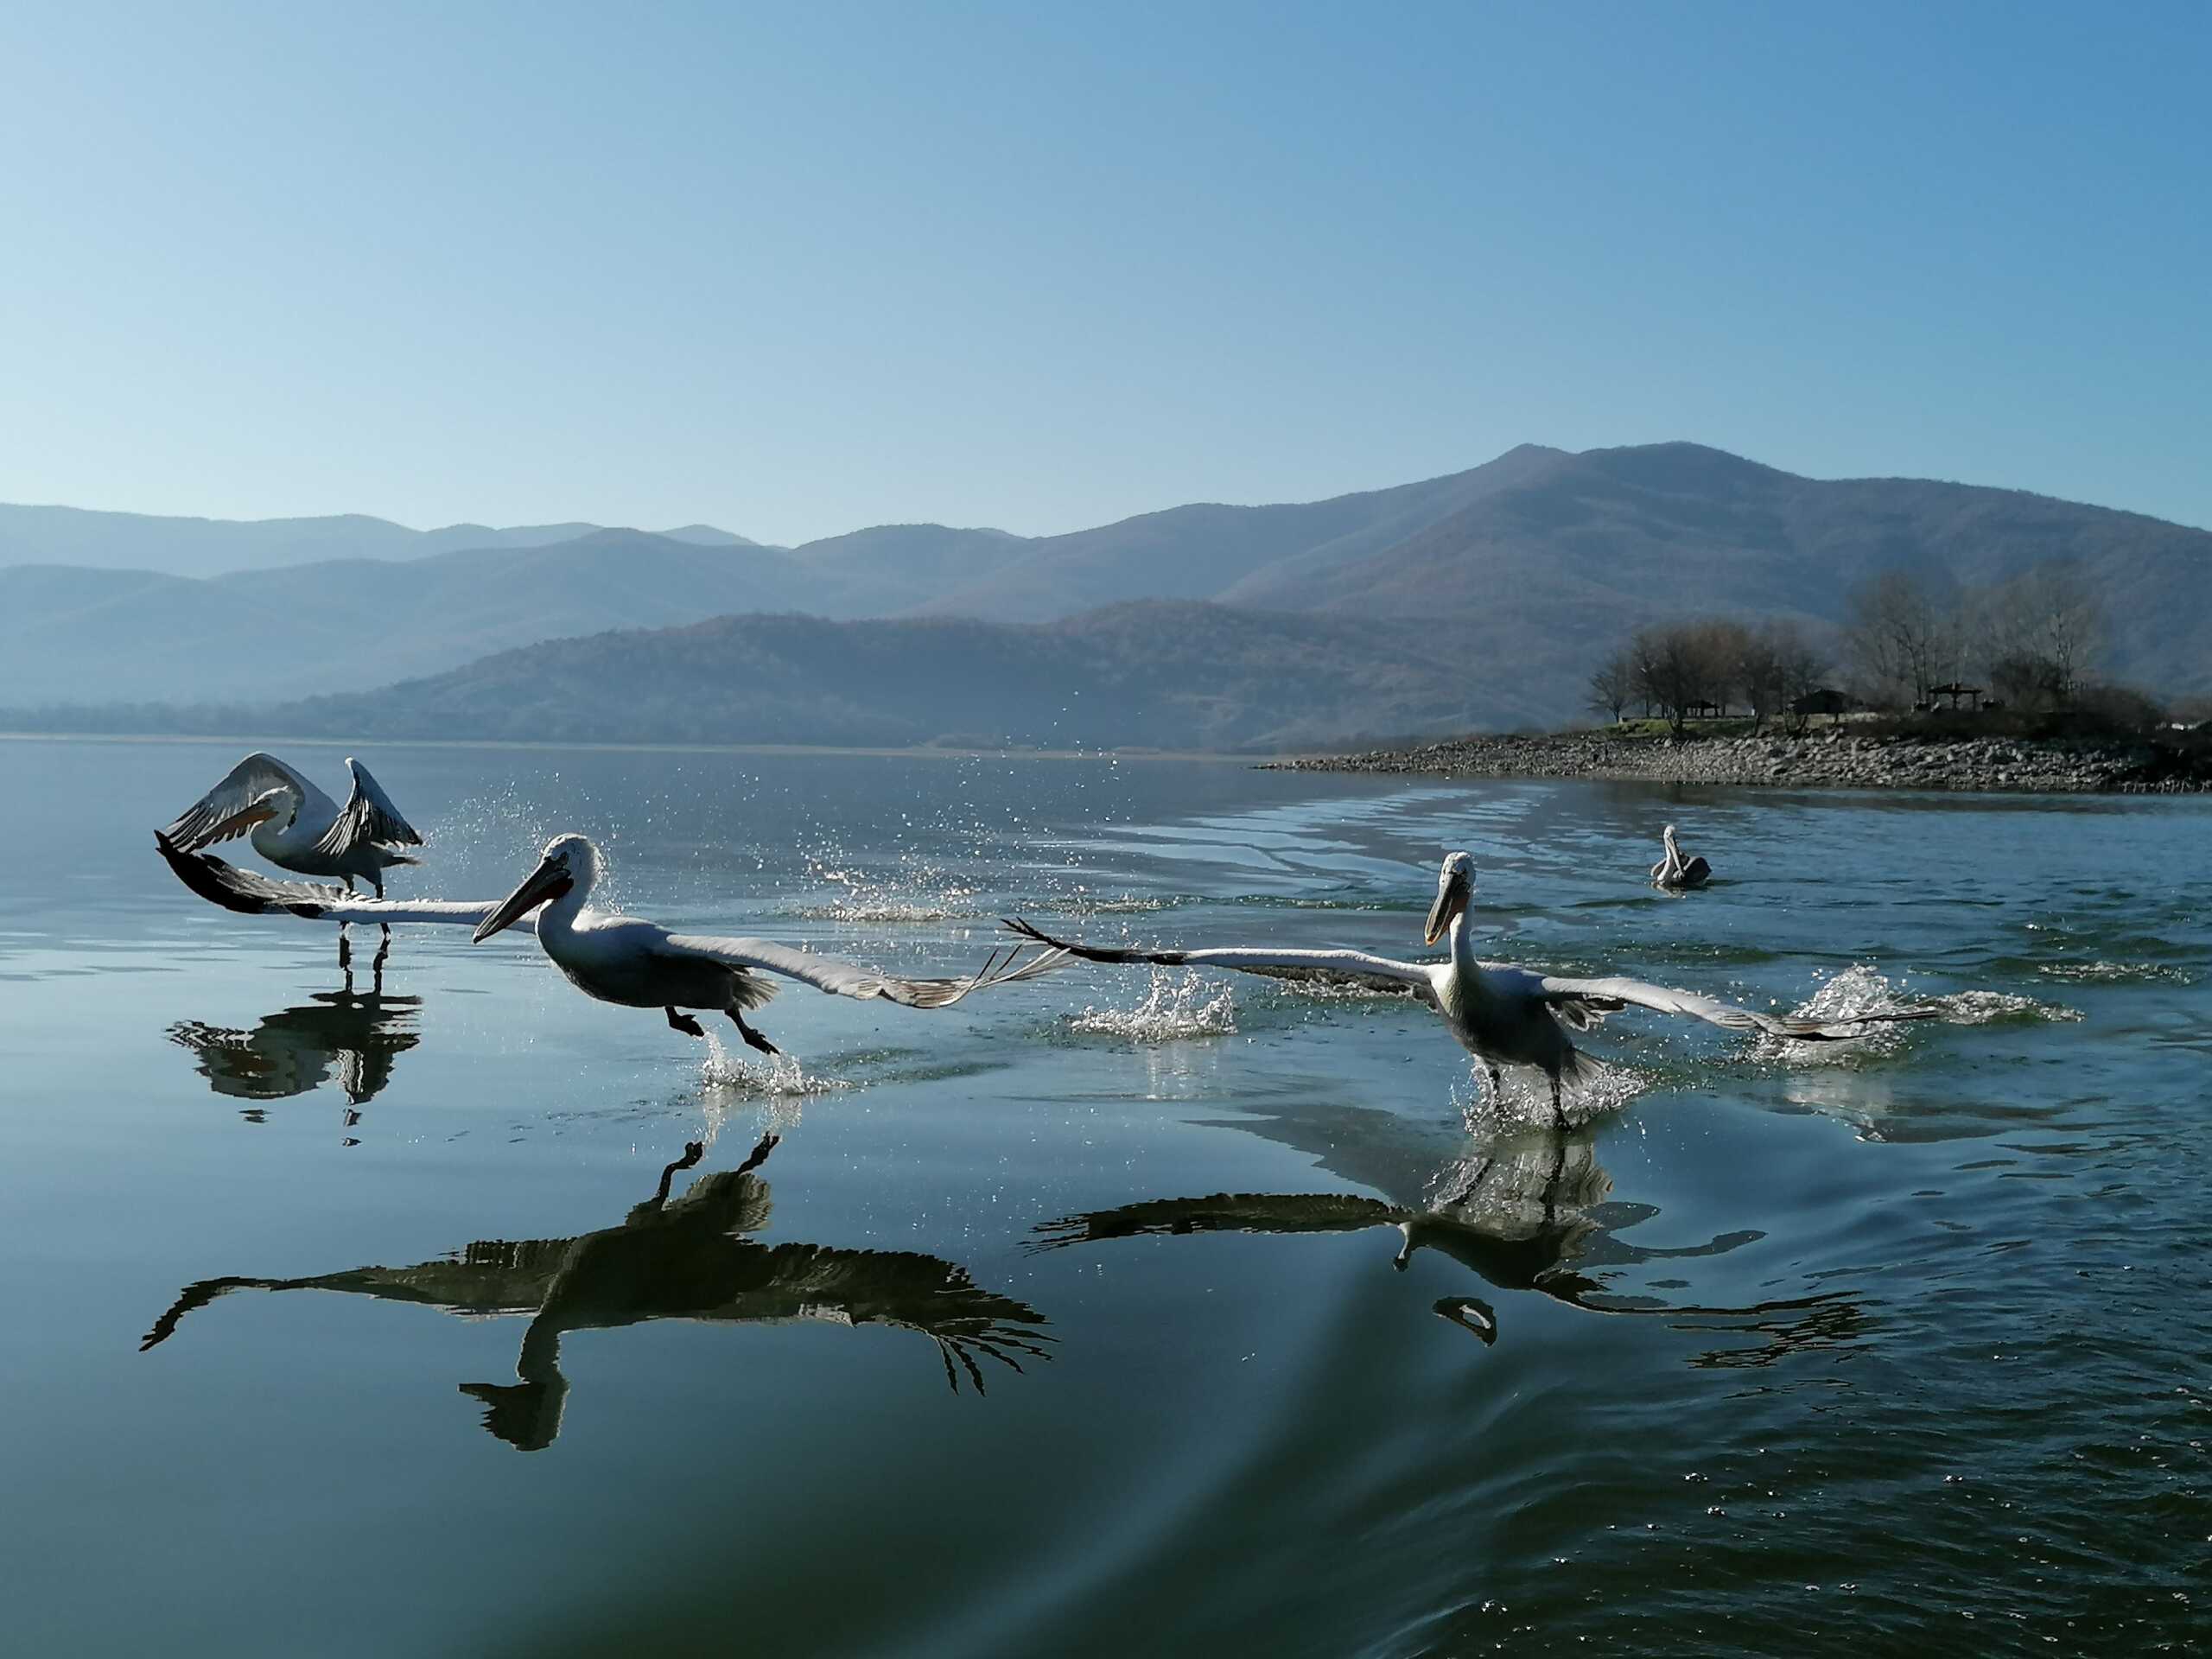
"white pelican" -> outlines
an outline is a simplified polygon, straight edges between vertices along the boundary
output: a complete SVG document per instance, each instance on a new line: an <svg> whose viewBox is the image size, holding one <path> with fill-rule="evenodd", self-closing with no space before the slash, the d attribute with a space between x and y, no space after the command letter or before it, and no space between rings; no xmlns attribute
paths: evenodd
<svg viewBox="0 0 2212 1659"><path fill-rule="evenodd" d="M1451 957L1439 964L1403 962L1354 950L1244 948L1148 950L1097 947L1063 942L1017 918L1004 925L1026 939L1091 961L1217 968L1288 978L1354 982L1414 995L1437 1010L1459 1040L1484 1065L1494 1094L1502 1088L1502 1064L1540 1068L1548 1077L1555 1124L1566 1126L1561 1080L1577 1076L1583 1060L1561 1026L1587 1031L1605 1015L1631 1005L1698 1018L1725 1027L1802 1040L1834 1040L1856 1036L1869 1023L1933 1017L1934 1009L1876 1011L1828 1022L1777 1017L1688 992L1624 978L1575 978L1546 976L1522 967L1478 961L1465 921L1474 887L1473 861L1463 851L1445 858L1424 935L1432 945L1448 931Z"/></svg>
<svg viewBox="0 0 2212 1659"><path fill-rule="evenodd" d="M1650 875L1653 882L1662 888L1682 890L1704 887L1712 874L1709 862L1702 855L1685 860L1677 842L1675 826L1670 823L1662 829L1663 858L1651 868Z"/></svg>
<svg viewBox="0 0 2212 1659"><path fill-rule="evenodd" d="M262 857L278 867L303 875L342 878L349 892L357 878L367 880L381 899L386 868L420 862L405 849L423 842L364 766L349 755L345 761L352 782L347 801L342 809L296 768L271 755L258 751L244 758L214 786L161 833L185 851L198 850L250 832L250 842ZM341 964L350 959L350 949L342 923L340 936Z"/></svg>
<svg viewBox="0 0 2212 1659"><path fill-rule="evenodd" d="M477 943L517 924L533 928L543 952L580 990L598 1000L627 1007L663 1008L671 1027L696 1037L706 1033L687 1009L728 1014L747 1045L771 1055L780 1051L742 1017L776 994L771 974L860 1001L880 997L917 1009L949 1007L975 991L1033 978L1061 963L1066 953L1051 949L1017 966L1020 946L990 956L978 972L967 978L906 978L881 975L849 961L759 939L674 934L648 921L588 907L605 862L596 845L582 835L563 835L546 844L538 864L505 899L496 902L399 901L359 898L334 887L270 880L236 868L209 854L185 852L157 832L162 854L187 886L217 905L248 914L288 913L312 919L470 925Z"/></svg>

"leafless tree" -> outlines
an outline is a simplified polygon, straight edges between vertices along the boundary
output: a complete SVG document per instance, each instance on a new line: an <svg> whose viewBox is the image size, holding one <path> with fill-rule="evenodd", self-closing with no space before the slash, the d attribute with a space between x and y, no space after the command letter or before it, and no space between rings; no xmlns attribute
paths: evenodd
<svg viewBox="0 0 2212 1659"><path fill-rule="evenodd" d="M2102 598L2071 561L2048 561L2001 586L1989 599L1986 625L1992 684L2003 698L2019 706L2068 708L2078 702L2104 646L2107 626Z"/></svg>
<svg viewBox="0 0 2212 1659"><path fill-rule="evenodd" d="M1614 724L1619 725L1627 705L1637 698L1638 687L1636 659L1631 647L1622 647L1607 657L1590 676L1587 705L1592 711L1607 714Z"/></svg>
<svg viewBox="0 0 2212 1659"><path fill-rule="evenodd" d="M1955 675L1964 647L1965 629L1955 595L1937 592L1915 573L1901 569L1882 572L1861 584L1849 597L1847 638L1869 702L1908 700L1914 708L1928 703L1931 687Z"/></svg>
<svg viewBox="0 0 2212 1659"><path fill-rule="evenodd" d="M1782 712L1787 729L1794 735L1803 734L1810 717L1799 705L1821 686L1830 671L1828 661L1818 647L1808 641L1795 621L1782 620L1769 623L1763 632L1764 645L1774 664L1777 709Z"/></svg>

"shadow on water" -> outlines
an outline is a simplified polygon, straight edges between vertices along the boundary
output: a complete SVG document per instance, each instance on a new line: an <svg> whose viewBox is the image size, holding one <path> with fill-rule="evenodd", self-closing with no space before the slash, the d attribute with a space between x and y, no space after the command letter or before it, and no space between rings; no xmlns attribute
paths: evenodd
<svg viewBox="0 0 2212 1659"><path fill-rule="evenodd" d="M704 1149L696 1142L663 1171L658 1190L617 1225L570 1239L476 1242L460 1253L404 1268L367 1267L302 1279L215 1278L188 1286L141 1341L142 1352L169 1339L185 1316L233 1290L324 1290L425 1305L462 1317L529 1315L512 1383L461 1383L460 1389L486 1405L485 1427L518 1450L550 1447L561 1430L569 1385L558 1366L561 1338L571 1331L610 1329L668 1319L740 1324L816 1321L852 1327L873 1323L917 1332L933 1341L953 1392L966 1380L984 1393L983 1358L1020 1371L1020 1357L1050 1357L1045 1317L1020 1300L977 1287L961 1266L924 1253L847 1249L795 1243L769 1246L747 1237L769 1221L770 1189L757 1173L779 1138L766 1135L737 1169L702 1176L680 1198L669 1197L675 1175L698 1164Z"/></svg>
<svg viewBox="0 0 2212 1659"><path fill-rule="evenodd" d="M254 1101L274 1101L307 1093L334 1078L353 1108L358 1108L389 1085L397 1056L416 1046L421 1039L413 1027L422 999L384 995L380 957L367 993L356 992L353 973L347 969L340 989L313 994L308 1003L269 1014L251 1032L187 1020L169 1027L168 1039L194 1054L197 1069L217 1095ZM261 1121L258 1110L248 1110L249 1120ZM350 1127L357 1115L349 1110L346 1120Z"/></svg>
<svg viewBox="0 0 2212 1659"><path fill-rule="evenodd" d="M1423 1249L1452 1259L1497 1291L1534 1293L1587 1313L1662 1316L1680 1331L1747 1333L1755 1344L1696 1355L1690 1363L1703 1368L1765 1363L1793 1350L1849 1343L1866 1328L1864 1309L1840 1290L1736 1307L1687 1306L1615 1287L1625 1271L1657 1262L1720 1256L1766 1236L1755 1229L1722 1233L1700 1244L1668 1248L1643 1246L1622 1235L1660 1215L1656 1206L1617 1201L1590 1130L1527 1130L1437 1154L1454 1138L1385 1110L1303 1106L1258 1117L1214 1122L1315 1154L1320 1167L1383 1193L1230 1193L1143 1201L1039 1224L1032 1248L1041 1252L1132 1237L1221 1233L1287 1236L1389 1229L1399 1236L1392 1267L1404 1272ZM1478 1296L1440 1298L1432 1311L1493 1345L1501 1332L1496 1307Z"/></svg>

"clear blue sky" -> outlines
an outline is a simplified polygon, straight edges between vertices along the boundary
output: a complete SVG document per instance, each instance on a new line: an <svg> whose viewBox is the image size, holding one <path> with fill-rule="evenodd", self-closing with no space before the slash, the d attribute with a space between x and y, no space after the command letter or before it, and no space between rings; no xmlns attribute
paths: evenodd
<svg viewBox="0 0 2212 1659"><path fill-rule="evenodd" d="M1812 475L1921 474L2026 487L2212 525L2212 5L1448 5L130 6L69 3L0 10L0 499L244 518L360 510L407 521L714 523L777 542L914 518L1051 532L1185 500L1297 500L1460 469L1526 439L1572 448L1691 437Z"/></svg>

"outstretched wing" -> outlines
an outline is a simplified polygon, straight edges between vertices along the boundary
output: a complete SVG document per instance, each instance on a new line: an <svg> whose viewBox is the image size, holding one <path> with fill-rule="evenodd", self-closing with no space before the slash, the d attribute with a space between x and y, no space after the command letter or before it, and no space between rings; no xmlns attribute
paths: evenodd
<svg viewBox="0 0 2212 1659"><path fill-rule="evenodd" d="M1085 960L1103 963L1200 967L1248 972L1285 980L1356 983L1368 988L1434 1001L1433 982L1427 967L1349 950L1265 949L1233 947L1178 950L1100 947L1059 941L1020 918L1009 918L1002 925L1021 938Z"/></svg>
<svg viewBox="0 0 2212 1659"><path fill-rule="evenodd" d="M164 860L186 887L210 902L242 914L289 914L305 918L346 923L435 923L474 926L481 924L497 907L498 901L393 901L359 897L335 885L268 878L232 866L211 854L187 851L157 830L156 842ZM514 925L534 931L534 918L524 916Z"/></svg>
<svg viewBox="0 0 2212 1659"><path fill-rule="evenodd" d="M385 846L422 846L423 838L410 825L366 768L350 756L346 762L353 782L347 801L318 844L317 850L328 856L341 855L365 843Z"/></svg>
<svg viewBox="0 0 2212 1659"><path fill-rule="evenodd" d="M665 954L710 960L737 969L765 971L808 984L827 993L863 1000L881 997L910 1007L933 1008L950 1006L976 991L1028 980L1052 970L1064 961L1066 952L1052 949L1019 963L1020 946L990 956L976 974L965 978L908 978L880 974L850 961L755 938L669 935L656 948Z"/></svg>
<svg viewBox="0 0 2212 1659"><path fill-rule="evenodd" d="M1801 1040L1838 1040L1859 1036L1867 1025L1936 1018L1939 1011L1929 1008L1896 1008L1821 1020L1775 1016L1693 993L1624 978L1577 979L1530 975L1537 995L1556 1007L1605 1014L1631 1005L1696 1018L1724 1027Z"/></svg>
<svg viewBox="0 0 2212 1659"><path fill-rule="evenodd" d="M332 810L328 798L296 770L268 753L257 752L243 758L219 783L161 832L181 846L190 850L241 836L265 819L317 805Z"/></svg>

